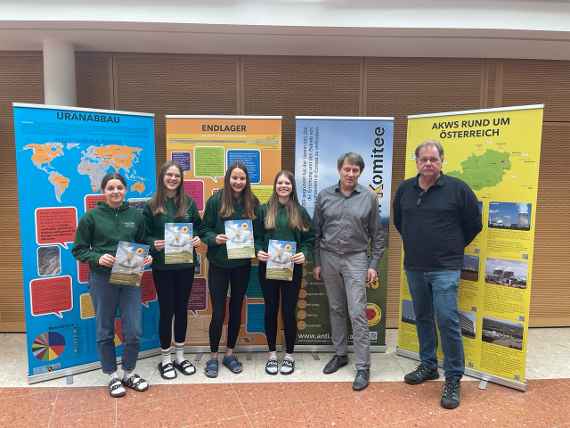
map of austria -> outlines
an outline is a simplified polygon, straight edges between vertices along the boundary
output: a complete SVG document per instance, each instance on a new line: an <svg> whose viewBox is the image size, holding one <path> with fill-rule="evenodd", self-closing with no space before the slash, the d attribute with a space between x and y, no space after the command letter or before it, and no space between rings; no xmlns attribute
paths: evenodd
<svg viewBox="0 0 570 428"><path fill-rule="evenodd" d="M33 316L53 315L63 319L63 313L73 309L72 278L68 275L58 277L35 279L30 282L29 288L30 292L30 302L31 312Z"/></svg>
<svg viewBox="0 0 570 428"><path fill-rule="evenodd" d="M77 216L77 209L74 207L45 207L35 209L35 227L36 241L37 245L60 245L68 250L68 244L74 242L77 225L78 221Z"/></svg>

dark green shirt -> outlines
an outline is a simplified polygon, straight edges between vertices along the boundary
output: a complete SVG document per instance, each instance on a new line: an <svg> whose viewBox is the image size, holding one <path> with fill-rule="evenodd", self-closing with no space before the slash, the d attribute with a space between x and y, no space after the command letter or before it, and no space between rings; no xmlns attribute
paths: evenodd
<svg viewBox="0 0 570 428"><path fill-rule="evenodd" d="M119 208L112 208L104 202L99 202L96 208L89 211L81 218L76 231L75 241L72 253L77 260L89 263L91 270L105 272L109 272L110 268L99 265L98 260L104 254L115 255L119 241L145 243L145 227L142 213L136 208L129 207L127 203L123 203Z"/></svg>
<svg viewBox="0 0 570 428"><path fill-rule="evenodd" d="M265 229L265 220L268 209L267 203L260 206L258 215L254 225L254 229L256 253L261 250L267 252L269 240L295 241L297 245L297 252L302 252L307 260L312 260L313 252L313 247L315 236L310 217L305 209L301 206L299 206L302 215L309 227L308 231L303 231L296 229L292 229L289 225L286 207L280 204L277 213L274 229Z"/></svg>
<svg viewBox="0 0 570 428"><path fill-rule="evenodd" d="M144 208L143 213L146 229L146 239L148 244L151 245L151 254L153 257L153 269L166 270L177 270L190 268L193 264L165 264L165 259L164 250L158 251L154 246L154 240L164 240L164 231L165 223L193 223L193 236L199 236L202 222L194 200L190 199L188 209L183 217L177 217L176 214L178 210L176 205L173 199L168 198L165 205L166 213L154 215L148 202ZM196 253L194 250L194 260L196 260Z"/></svg>
<svg viewBox="0 0 570 428"><path fill-rule="evenodd" d="M229 260L227 256L226 244L218 245L215 240L217 234L225 234L225 228L224 221L231 220L247 219L244 213L244 207L240 200L234 202L233 207L234 211L231 217L226 218L222 218L219 213L221 205L221 196L223 191L218 191L208 199L203 218L203 224L200 237L208 247L207 256L209 262L218 267L225 268L230 268L248 265L252 261L249 259L235 259Z"/></svg>

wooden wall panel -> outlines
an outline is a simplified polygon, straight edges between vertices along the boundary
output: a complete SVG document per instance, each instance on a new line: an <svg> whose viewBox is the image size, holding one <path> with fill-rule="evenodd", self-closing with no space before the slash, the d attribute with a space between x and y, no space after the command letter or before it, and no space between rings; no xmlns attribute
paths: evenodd
<svg viewBox="0 0 570 428"><path fill-rule="evenodd" d="M396 191L398 185L404 176L404 161L406 142L407 115L480 108L486 97L484 79L486 66L484 60L456 60L432 58L428 59L382 58L375 58L366 60L366 116L395 116L392 194ZM397 327L399 295L401 248L401 239L392 224L389 233L389 274L388 278L387 327Z"/></svg>
<svg viewBox="0 0 570 428"><path fill-rule="evenodd" d="M2 277L0 284L0 331L5 332L25 331L25 323L22 282L21 257L19 231L15 152L13 136L13 129L12 102L22 102L39 103L43 102L43 87L42 54L38 52L19 53L15 52L0 52L0 220L0 234L3 238L0 248L0 270ZM35 255L26 255L31 258Z"/></svg>
<svg viewBox="0 0 570 428"><path fill-rule="evenodd" d="M570 121L570 61L504 61L502 74L503 100L503 105L508 106L543 103L545 107L544 121Z"/></svg>
<svg viewBox="0 0 570 428"><path fill-rule="evenodd" d="M77 106L83 107L105 109L113 109L114 107L112 54L103 53L76 53Z"/></svg>
<svg viewBox="0 0 570 428"><path fill-rule="evenodd" d="M361 59L346 57L267 57L253 56L243 58L244 80L244 114L259 115L283 115L282 152L282 167L294 170L295 126L294 115L350 116L359 115L359 105L361 81L360 75Z"/></svg>
<svg viewBox="0 0 570 428"><path fill-rule="evenodd" d="M164 115L171 114L237 114L237 57L229 56L128 54L118 54L113 56L114 66L114 83L115 107L120 110L156 113L156 140L157 168L165 161L165 136Z"/></svg>

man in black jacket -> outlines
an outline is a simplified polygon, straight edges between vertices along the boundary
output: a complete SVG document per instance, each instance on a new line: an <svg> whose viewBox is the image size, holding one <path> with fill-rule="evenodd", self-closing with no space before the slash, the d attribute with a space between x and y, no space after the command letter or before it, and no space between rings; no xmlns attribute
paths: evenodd
<svg viewBox="0 0 570 428"><path fill-rule="evenodd" d="M438 378L436 351L437 342L435 318L440 332L444 359L445 382L441 399L442 408L454 409L460 404L460 380L464 372L464 356L457 302L458 285L463 261L464 249L482 229L481 214L476 196L466 183L456 178L445 175L441 172L444 152L440 142L429 140L416 147L415 153L418 175L401 183L394 198L394 224L402 237L405 252L404 266L415 313L421 363L413 372L407 374L404 379L407 384L417 384Z"/></svg>

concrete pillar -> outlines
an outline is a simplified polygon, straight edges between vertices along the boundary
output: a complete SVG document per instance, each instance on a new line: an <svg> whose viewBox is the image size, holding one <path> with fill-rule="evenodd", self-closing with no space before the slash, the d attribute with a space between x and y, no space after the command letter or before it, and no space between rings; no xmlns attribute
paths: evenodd
<svg viewBox="0 0 570 428"><path fill-rule="evenodd" d="M72 43L64 41L52 39L46 39L43 43L43 59L44 81L44 104L71 106L76 106L77 102L76 90L75 55L74 48Z"/></svg>

